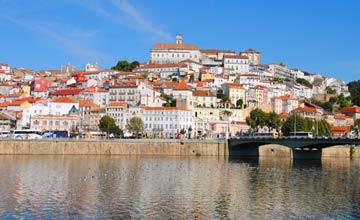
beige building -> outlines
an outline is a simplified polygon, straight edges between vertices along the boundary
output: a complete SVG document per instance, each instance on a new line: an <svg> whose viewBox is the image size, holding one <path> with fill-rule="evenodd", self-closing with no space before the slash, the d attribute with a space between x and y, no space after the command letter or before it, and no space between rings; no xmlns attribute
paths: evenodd
<svg viewBox="0 0 360 220"><path fill-rule="evenodd" d="M202 90L197 90L192 92L194 93L192 94L194 102L194 106L201 107L212 107L212 108L216 107L217 99L216 95L208 91Z"/></svg>
<svg viewBox="0 0 360 220"><path fill-rule="evenodd" d="M277 96L272 98L271 101L274 111L275 112L278 114L282 113L284 112L289 113L299 107L299 101L297 98L293 98L289 95L284 95L286 96Z"/></svg>
<svg viewBox="0 0 360 220"><path fill-rule="evenodd" d="M258 51L256 51L252 49L247 49L247 50L240 52L240 56L244 56L248 57L250 64L255 65L260 65L260 52Z"/></svg>

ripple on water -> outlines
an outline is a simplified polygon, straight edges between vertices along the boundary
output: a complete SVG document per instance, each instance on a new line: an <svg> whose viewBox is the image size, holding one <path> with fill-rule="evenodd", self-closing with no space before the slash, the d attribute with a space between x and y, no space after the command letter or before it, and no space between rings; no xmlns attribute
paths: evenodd
<svg viewBox="0 0 360 220"><path fill-rule="evenodd" d="M360 218L360 163L335 160L330 160L314 163L290 163L286 161L262 158L258 161L229 161L206 157L196 158L158 157L101 157L97 156L33 157L0 157L0 174L3 178L0 182L0 219L159 219L355 219Z"/></svg>

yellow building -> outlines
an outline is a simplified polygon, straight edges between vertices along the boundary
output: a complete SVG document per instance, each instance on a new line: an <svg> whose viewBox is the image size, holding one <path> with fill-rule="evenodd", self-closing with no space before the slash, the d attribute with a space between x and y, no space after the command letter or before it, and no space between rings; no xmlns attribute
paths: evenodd
<svg viewBox="0 0 360 220"><path fill-rule="evenodd" d="M222 85L222 88L225 95L229 97L232 105L235 106L236 106L236 102L241 99L243 100L243 106L246 102L246 91L244 87L240 84L234 83L226 83Z"/></svg>

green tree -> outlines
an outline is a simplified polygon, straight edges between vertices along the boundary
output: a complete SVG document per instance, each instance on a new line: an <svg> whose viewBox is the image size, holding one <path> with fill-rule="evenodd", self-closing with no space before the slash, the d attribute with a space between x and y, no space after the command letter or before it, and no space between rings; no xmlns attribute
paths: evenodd
<svg viewBox="0 0 360 220"><path fill-rule="evenodd" d="M323 120L318 121L316 126L314 127L318 126L316 130L316 134L317 132L319 136L332 136L331 126L330 125L327 121L322 119Z"/></svg>
<svg viewBox="0 0 360 220"><path fill-rule="evenodd" d="M337 103L339 104L340 108L349 107L350 105L350 104L349 100L345 98L343 94L340 94L337 99Z"/></svg>
<svg viewBox="0 0 360 220"><path fill-rule="evenodd" d="M118 136L123 134L123 131L116 125L115 121L116 120L111 117L106 115L107 116L104 116L100 119L98 127L102 132L106 132L107 136L112 133L113 134Z"/></svg>
<svg viewBox="0 0 360 220"><path fill-rule="evenodd" d="M228 120L229 118L233 113L231 111L227 110L224 110L220 112L220 116L224 119L222 120L225 120L225 116Z"/></svg>
<svg viewBox="0 0 360 220"><path fill-rule="evenodd" d="M222 99L227 96L223 93L223 90L219 89L221 90L218 90L216 95L218 99Z"/></svg>
<svg viewBox="0 0 360 220"><path fill-rule="evenodd" d="M348 83L347 85L349 89L350 94L352 103L355 105L360 106L360 80L356 80L358 81L353 81Z"/></svg>
<svg viewBox="0 0 360 220"><path fill-rule="evenodd" d="M172 94L169 95L164 93L163 91L160 96L164 99L165 99L166 103L162 106L169 107L170 107L172 102L173 96Z"/></svg>
<svg viewBox="0 0 360 220"><path fill-rule="evenodd" d="M311 83L308 81L302 78L297 78L296 81L298 83L306 86L310 88L312 88L313 87Z"/></svg>
<svg viewBox="0 0 360 220"><path fill-rule="evenodd" d="M281 121L279 115L273 111L273 112L268 113L266 119L266 126L270 129L275 129L276 131L280 131L281 125Z"/></svg>
<svg viewBox="0 0 360 220"><path fill-rule="evenodd" d="M239 99L238 101L237 99L236 105L237 107L241 107L242 109L243 103L243 99Z"/></svg>
<svg viewBox="0 0 360 220"><path fill-rule="evenodd" d="M127 72L131 72L131 71L139 66L139 62L138 61L134 61L130 63L128 61L124 60L119 60L121 61L118 61L116 65L111 68L111 69L123 71Z"/></svg>
<svg viewBox="0 0 360 220"><path fill-rule="evenodd" d="M284 123L281 129L282 133L286 136L287 136L291 133L289 132L294 132L296 128L296 131L311 131L312 129L313 128L308 126L311 124L309 124L307 120L306 120L301 116L300 115L295 113L296 114L292 114Z"/></svg>
<svg viewBox="0 0 360 220"><path fill-rule="evenodd" d="M137 117L133 117L133 119L132 117L126 125L126 128L129 132L137 134L136 135L137 138L139 134L140 133L144 131L144 124L141 118Z"/></svg>
<svg viewBox="0 0 360 220"><path fill-rule="evenodd" d="M256 108L250 112L250 116L246 117L246 121L249 126L254 129L258 130L259 127L263 128L263 127L267 125L267 120L268 115L262 110L258 108Z"/></svg>

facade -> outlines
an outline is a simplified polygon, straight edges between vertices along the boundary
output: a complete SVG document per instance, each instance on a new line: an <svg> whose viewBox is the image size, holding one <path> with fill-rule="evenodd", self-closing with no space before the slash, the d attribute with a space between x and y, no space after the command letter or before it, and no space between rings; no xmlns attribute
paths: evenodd
<svg viewBox="0 0 360 220"><path fill-rule="evenodd" d="M354 107L349 107L343 108L341 109L341 113L342 113L353 118L355 120L360 119L360 107L356 106L352 106Z"/></svg>
<svg viewBox="0 0 360 220"><path fill-rule="evenodd" d="M66 97L58 97L60 98L56 98L48 103L49 110L49 114L52 115L68 115L72 108L80 109L79 108L79 103L70 98Z"/></svg>
<svg viewBox="0 0 360 220"><path fill-rule="evenodd" d="M78 133L80 130L80 116L76 115L35 115L31 117L30 124L30 129L46 131L65 131L67 132L69 136L73 133Z"/></svg>
<svg viewBox="0 0 360 220"><path fill-rule="evenodd" d="M141 107L142 116L144 123L145 132L147 136L167 138L174 138L178 137L179 133L182 129L186 130L187 134L190 130L193 138L194 126L194 122L192 116L192 111L187 109L174 107Z"/></svg>
<svg viewBox="0 0 360 220"><path fill-rule="evenodd" d="M248 103L247 102L246 95L246 91L242 85L234 83L224 83L222 86L223 91L225 95L229 97L233 106L236 106L236 102L241 99L242 99L244 104Z"/></svg>
<svg viewBox="0 0 360 220"><path fill-rule="evenodd" d="M101 107L102 108L106 106L109 101L109 91L99 87L95 86L96 87L91 87L87 88L81 92L81 95L82 99L87 100L91 103L93 103Z"/></svg>
<svg viewBox="0 0 360 220"><path fill-rule="evenodd" d="M122 82L109 86L109 102L127 102L129 105L134 106L138 105L140 102L140 89L141 85L138 85L138 83L134 81L130 81L126 82Z"/></svg>
<svg viewBox="0 0 360 220"><path fill-rule="evenodd" d="M183 44L181 35L176 35L176 43L174 44L167 44L163 43L159 44L155 44L153 48L150 51L150 63L164 64L171 63L178 63L183 60L190 59L195 60L193 61L199 62L200 60L201 54L200 52L195 45L189 44Z"/></svg>
<svg viewBox="0 0 360 220"><path fill-rule="evenodd" d="M214 108L216 107L217 99L216 95L208 91L202 90L196 90L195 92L194 90L192 96L194 100L194 106L201 107L210 107Z"/></svg>
<svg viewBox="0 0 360 220"><path fill-rule="evenodd" d="M278 114L280 114L284 112L289 113L295 109L298 108L299 104L299 100L297 98L293 98L289 95L285 95L287 96L277 96L272 98L271 101L273 108L274 112Z"/></svg>
<svg viewBox="0 0 360 220"><path fill-rule="evenodd" d="M223 60L224 70L225 73L248 73L249 71L249 60L247 56L226 55L225 55Z"/></svg>
<svg viewBox="0 0 360 220"><path fill-rule="evenodd" d="M118 127L123 130L124 130L128 120L129 120L127 117L129 111L128 110L128 103L126 102L110 102L106 107L106 109L105 114L115 119L115 122Z"/></svg>
<svg viewBox="0 0 360 220"><path fill-rule="evenodd" d="M247 50L240 52L240 56L244 56L248 57L249 61L249 64L254 65L260 65L260 52L258 51L256 51L252 49L247 49Z"/></svg>

